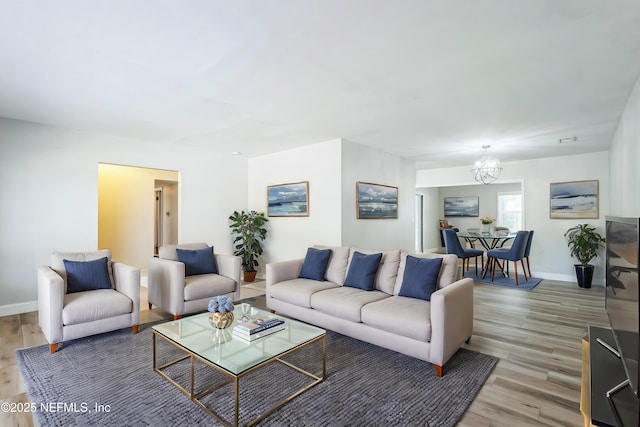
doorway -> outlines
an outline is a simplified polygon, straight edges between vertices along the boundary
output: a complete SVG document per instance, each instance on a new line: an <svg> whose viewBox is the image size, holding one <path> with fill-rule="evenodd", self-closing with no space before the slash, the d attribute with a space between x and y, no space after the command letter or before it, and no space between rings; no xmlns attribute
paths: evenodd
<svg viewBox="0 0 640 427"><path fill-rule="evenodd" d="M424 225L423 227L424 210L423 206L424 202L424 196L421 194L416 194L415 197L415 249L416 253L422 253L424 250Z"/></svg>
<svg viewBox="0 0 640 427"><path fill-rule="evenodd" d="M177 228L178 224L178 182L162 180L156 180L154 192L155 204L154 239L154 256L158 256L158 251L160 246L178 243L178 232Z"/></svg>
<svg viewBox="0 0 640 427"><path fill-rule="evenodd" d="M178 241L179 172L167 170L99 163L98 168L98 248L111 250L113 259L146 270L149 259L157 254L157 246ZM161 199L162 205L159 211L156 201L156 191L160 187L162 195ZM162 217L162 224L156 227L158 217ZM157 241L157 236L162 237Z"/></svg>

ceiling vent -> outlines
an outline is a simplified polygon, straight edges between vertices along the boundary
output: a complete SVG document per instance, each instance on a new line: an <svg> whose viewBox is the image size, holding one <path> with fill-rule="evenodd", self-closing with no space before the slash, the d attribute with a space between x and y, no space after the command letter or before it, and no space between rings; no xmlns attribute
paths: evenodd
<svg viewBox="0 0 640 427"><path fill-rule="evenodd" d="M563 144L576 142L577 141L577 137L575 136L571 137L561 138L558 140L558 143Z"/></svg>

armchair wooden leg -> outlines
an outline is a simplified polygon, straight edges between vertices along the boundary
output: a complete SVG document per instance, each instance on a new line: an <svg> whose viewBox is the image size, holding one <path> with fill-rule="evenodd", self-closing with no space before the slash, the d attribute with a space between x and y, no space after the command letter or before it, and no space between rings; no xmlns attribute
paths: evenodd
<svg viewBox="0 0 640 427"><path fill-rule="evenodd" d="M152 308L152 303L148 303L148 307L150 311Z"/></svg>
<svg viewBox="0 0 640 427"><path fill-rule="evenodd" d="M517 261L514 261L514 269L515 283L517 287L519 285L518 280L517 263Z"/></svg>
<svg viewBox="0 0 640 427"><path fill-rule="evenodd" d="M182 315L174 315L173 318L174 321L179 320L182 318Z"/></svg>
<svg viewBox="0 0 640 427"><path fill-rule="evenodd" d="M51 344L50 345L50 354L54 354L56 352L58 347L58 343L53 343Z"/></svg>
<svg viewBox="0 0 640 427"><path fill-rule="evenodd" d="M438 365L434 364L433 367L434 365L435 372L437 377L442 377L443 375L443 366Z"/></svg>
<svg viewBox="0 0 640 427"><path fill-rule="evenodd" d="M133 325L132 328L133 334L137 334L139 329L139 325Z"/></svg>

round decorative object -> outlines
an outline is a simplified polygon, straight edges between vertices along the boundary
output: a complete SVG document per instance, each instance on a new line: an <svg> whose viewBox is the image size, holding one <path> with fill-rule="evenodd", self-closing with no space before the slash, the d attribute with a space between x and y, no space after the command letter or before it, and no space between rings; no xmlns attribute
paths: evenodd
<svg viewBox="0 0 640 427"><path fill-rule="evenodd" d="M234 318L233 311L223 313L219 312L210 312L209 317L209 321L212 326L218 329L223 329L229 327L233 322Z"/></svg>

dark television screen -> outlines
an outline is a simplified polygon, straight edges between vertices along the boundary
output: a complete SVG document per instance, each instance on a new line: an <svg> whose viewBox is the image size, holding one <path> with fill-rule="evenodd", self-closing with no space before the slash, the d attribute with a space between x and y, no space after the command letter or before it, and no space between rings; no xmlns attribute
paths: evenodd
<svg viewBox="0 0 640 427"><path fill-rule="evenodd" d="M606 217L606 309L616 343L631 387L636 396L640 396L638 386L639 386L638 367L640 340L639 341L640 328L639 311L640 311L638 266L639 260L639 218L626 218Z"/></svg>

